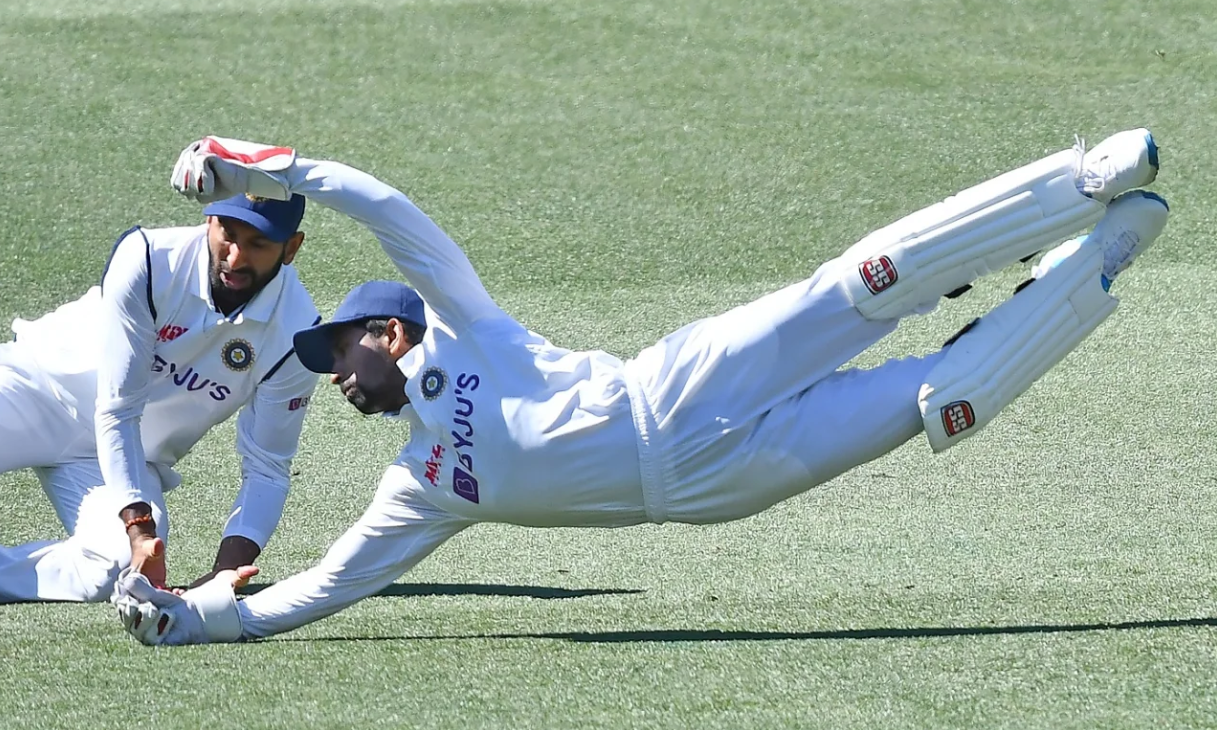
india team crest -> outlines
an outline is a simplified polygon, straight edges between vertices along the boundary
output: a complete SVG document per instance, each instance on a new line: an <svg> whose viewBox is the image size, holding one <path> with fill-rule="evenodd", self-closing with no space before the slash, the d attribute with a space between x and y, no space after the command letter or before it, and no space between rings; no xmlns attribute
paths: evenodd
<svg viewBox="0 0 1217 730"><path fill-rule="evenodd" d="M422 374L421 383L421 392L426 400L431 401L439 397L445 390L447 383L447 375L443 370L437 367L430 367Z"/></svg>
<svg viewBox="0 0 1217 730"><path fill-rule="evenodd" d="M238 372L243 372L252 367L255 359L255 353L251 343L243 339L234 339L227 342L221 350L221 359L229 369Z"/></svg>

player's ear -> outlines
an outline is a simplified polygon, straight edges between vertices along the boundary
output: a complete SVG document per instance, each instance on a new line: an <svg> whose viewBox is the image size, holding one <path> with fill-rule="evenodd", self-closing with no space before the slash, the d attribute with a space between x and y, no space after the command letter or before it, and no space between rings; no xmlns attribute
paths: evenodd
<svg viewBox="0 0 1217 730"><path fill-rule="evenodd" d="M291 264L302 244L304 240L305 235L303 231L297 231L285 244L285 249L283 259L283 263L287 264Z"/></svg>
<svg viewBox="0 0 1217 730"><path fill-rule="evenodd" d="M385 335L388 339L387 346L388 352L394 360L398 359L404 355L415 343L411 341L402 322L394 317L388 320Z"/></svg>

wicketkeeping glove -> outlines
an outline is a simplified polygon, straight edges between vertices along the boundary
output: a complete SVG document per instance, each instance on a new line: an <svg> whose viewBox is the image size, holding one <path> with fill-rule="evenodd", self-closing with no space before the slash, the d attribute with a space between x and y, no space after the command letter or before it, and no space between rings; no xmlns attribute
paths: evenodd
<svg viewBox="0 0 1217 730"><path fill-rule="evenodd" d="M242 637L241 621L232 584L235 571L223 571L206 584L179 595L155 588L147 578L129 567L118 576L111 599L127 632L146 645L173 645L235 642Z"/></svg>
<svg viewBox="0 0 1217 730"><path fill-rule="evenodd" d="M269 199L286 200L291 196L284 172L294 163L297 153L292 149L212 136L208 136L188 146L180 155L172 174L171 184L179 193L205 204L244 193Z"/></svg>

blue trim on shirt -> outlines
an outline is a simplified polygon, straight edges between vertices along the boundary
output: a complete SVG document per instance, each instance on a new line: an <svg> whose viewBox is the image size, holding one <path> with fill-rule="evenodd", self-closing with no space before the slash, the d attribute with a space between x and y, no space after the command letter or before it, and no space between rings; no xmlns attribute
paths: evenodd
<svg viewBox="0 0 1217 730"><path fill-rule="evenodd" d="M295 354L294 346L272 367L259 383L260 384L264 383L272 377L285 363L289 358ZM315 326L322 321L322 317L319 315L311 326Z"/></svg>
<svg viewBox="0 0 1217 730"><path fill-rule="evenodd" d="M150 312L154 322L157 318L157 314L153 298L152 270L151 251L151 246L141 230L140 233L144 239L146 246L147 286L147 300Z"/></svg>
<svg viewBox="0 0 1217 730"><path fill-rule="evenodd" d="M139 233L145 244L145 248L147 272L147 302L154 322L156 318L156 310L153 299L151 249L151 245L141 227L136 225L121 234L113 246L102 272L101 282L104 287L104 281L118 247L128 236L135 232Z"/></svg>

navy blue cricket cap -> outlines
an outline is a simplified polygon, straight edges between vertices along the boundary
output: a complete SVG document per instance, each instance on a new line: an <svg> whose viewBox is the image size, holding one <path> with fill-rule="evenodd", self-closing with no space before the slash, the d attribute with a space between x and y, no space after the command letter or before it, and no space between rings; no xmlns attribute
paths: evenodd
<svg viewBox="0 0 1217 730"><path fill-rule="evenodd" d="M204 215L231 218L242 221L254 227L267 238L278 243L286 243L298 230L305 211L305 198L300 195L294 195L286 201L255 197L242 194L230 198L214 202L206 206L203 211Z"/></svg>
<svg viewBox="0 0 1217 730"><path fill-rule="evenodd" d="M423 299L411 288L401 282L378 280L364 283L356 287L346 296L337 309L331 321L295 333L293 341L298 358L305 367L314 372L325 374L335 372L331 345L333 332L347 325L364 323L371 320L394 318L426 327Z"/></svg>

